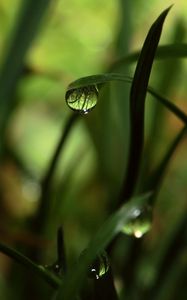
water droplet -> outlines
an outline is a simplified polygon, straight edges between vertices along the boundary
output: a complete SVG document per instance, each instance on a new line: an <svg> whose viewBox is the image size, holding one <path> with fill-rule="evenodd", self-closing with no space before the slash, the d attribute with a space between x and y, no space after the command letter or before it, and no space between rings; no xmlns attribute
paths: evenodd
<svg viewBox="0 0 187 300"><path fill-rule="evenodd" d="M57 263L55 263L51 265L46 265L45 268L54 273L55 273L55 274L60 276L62 273L62 267Z"/></svg>
<svg viewBox="0 0 187 300"><path fill-rule="evenodd" d="M86 114L92 110L96 105L98 100L98 96L99 94L98 89L96 85L89 85L89 86L73 89L71 89L66 92L66 96L65 96L67 104L71 109L82 114Z"/></svg>
<svg viewBox="0 0 187 300"><path fill-rule="evenodd" d="M90 267L89 274L87 275L91 278L99 279L103 276L108 272L110 266L109 264L109 260L107 255L106 252L102 252L102 254L99 254L95 260Z"/></svg>
<svg viewBox="0 0 187 300"><path fill-rule="evenodd" d="M128 223L126 223L122 230L122 232L128 235L134 235L134 237L139 238L140 238L146 233L150 230L152 223L152 211L151 207L146 205L145 207L141 208L142 209L137 208L134 210L133 215L131 219Z"/></svg>

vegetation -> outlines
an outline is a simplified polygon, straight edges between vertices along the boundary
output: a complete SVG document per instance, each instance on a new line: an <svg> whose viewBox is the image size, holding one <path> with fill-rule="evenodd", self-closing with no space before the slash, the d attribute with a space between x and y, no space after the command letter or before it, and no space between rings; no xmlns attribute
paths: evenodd
<svg viewBox="0 0 187 300"><path fill-rule="evenodd" d="M161 12L149 29L142 45L138 51L130 51L131 36L139 35L137 21L133 17L133 7L139 9L139 16L142 23L144 12L140 9L138 0L134 5L128 0L120 1L121 17L117 35L114 29L119 12L112 1L104 0L104 7L99 10L100 1L93 1L87 6L85 1L68 1L64 15L61 1L53 3L47 0L17 2L18 11L7 21L1 43L5 44L5 36L10 36L7 48L3 46L0 76L0 135L0 197L1 203L0 256L0 295L2 299L49 299L53 300L120 299L137 300L145 299L163 300L186 299L187 289L185 284L187 264L186 181L187 166L185 148L187 128L187 116L184 102L178 100L186 94L184 59L187 55L187 45L184 41L185 31L181 20L171 25L172 34L165 45L159 45L163 27L175 7L170 6ZM2 15L9 10L2 0L0 11ZM80 14L76 15L70 10L72 3ZM94 25L85 26L89 15ZM110 24L112 35L107 28L107 19ZM43 31L37 32L43 21ZM49 26L45 32L44 27L48 22ZM61 42L64 48L61 56ZM150 7L144 7L148 12ZM76 30L80 27L79 35Z"/></svg>

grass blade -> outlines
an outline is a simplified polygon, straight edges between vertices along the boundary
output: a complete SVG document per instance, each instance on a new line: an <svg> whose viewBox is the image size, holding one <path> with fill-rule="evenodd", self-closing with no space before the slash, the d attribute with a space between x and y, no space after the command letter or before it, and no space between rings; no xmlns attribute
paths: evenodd
<svg viewBox="0 0 187 300"><path fill-rule="evenodd" d="M149 178L151 178L148 182L146 186L146 189L153 188L154 190L158 190L159 187L165 171L177 147L181 141L183 137L187 134L187 126L185 125L178 134L172 143L169 148L159 165L153 173ZM155 199L155 194L151 200Z"/></svg>
<svg viewBox="0 0 187 300"><path fill-rule="evenodd" d="M161 14L153 24L150 29L144 43L136 68L131 88L130 97L130 137L129 156L126 174L120 197L119 204L123 203L126 199L130 198L133 192L137 182L143 148L144 140L144 119L145 101L147 88L150 75L154 58L161 34L164 21L169 11L170 7L161 13Z"/></svg>
<svg viewBox="0 0 187 300"><path fill-rule="evenodd" d="M119 81L132 82L132 78L119 73L108 73L104 74L100 74L92 75L80 78L70 83L67 89L67 91L71 91L69 90L74 89L90 85L97 85L101 86L106 83L108 82L115 81Z"/></svg>
<svg viewBox="0 0 187 300"><path fill-rule="evenodd" d="M82 256L78 264L74 270L72 270L64 280L61 286L57 295L56 300L69 300L69 299L73 300L77 297L84 282L87 272L88 267L95 258L97 254L103 251L110 242L122 229L125 223L129 221L129 220L133 215L136 209L144 205L148 200L152 193L148 193L141 196L132 198L130 203L125 204L125 205L110 217L91 241L86 251L84 256Z"/></svg>
<svg viewBox="0 0 187 300"><path fill-rule="evenodd" d="M156 60L162 60L174 58L180 59L178 58L187 58L187 44L185 43L174 43L176 44L171 44L158 46L155 57ZM126 56L114 62L110 67L108 71L111 72L122 65L127 65L133 63L137 61L140 55L141 50L139 50Z"/></svg>
<svg viewBox="0 0 187 300"><path fill-rule="evenodd" d="M156 155L158 142L157 138L158 134L162 136L160 129L165 127L166 110L165 110L163 105L162 105L157 101L155 101L152 106L152 117L150 121L149 130L149 135L150 139L147 140L145 151L145 158L143 164L142 163L141 179L139 182L139 186L144 186L144 182L146 177L145 175L151 164L153 159ZM161 94L169 95L173 95L173 87L176 85L178 74L181 74L183 69L183 61L178 59L179 60L168 59L170 60L166 60L164 64L160 65L159 74L156 74L156 79L158 76L157 88ZM182 42L185 37L185 31L182 20L178 19L176 22L173 31L172 38L172 42L176 43ZM183 116L182 117L183 120Z"/></svg>
<svg viewBox="0 0 187 300"><path fill-rule="evenodd" d="M45 230L45 229L47 222L48 213L50 206L50 199L51 201L50 192L51 186L53 178L59 159L64 146L75 123L78 120L79 116L75 114L72 114L68 119L66 125L65 123L65 129L63 124L63 129L56 147L53 154L47 170L41 183L41 191L40 204L37 212L34 219L34 223L33 230L39 234L42 234Z"/></svg>
<svg viewBox="0 0 187 300"><path fill-rule="evenodd" d="M1 136L5 129L7 120L11 111L14 106L14 99L13 95L18 81L22 72L25 58L27 51L31 44L36 34L40 24L42 18L51 0L36 0L38 1L26 0L28 1L23 0L21 6L20 11L11 40L4 59L4 62L1 68L0 77L0 100L1 104L0 119L0 132Z"/></svg>
<svg viewBox="0 0 187 300"><path fill-rule="evenodd" d="M167 99L156 92L152 87L148 87L148 92L158 100L169 110L185 124L187 124L187 116L181 109L176 106L178 105L176 105Z"/></svg>
<svg viewBox="0 0 187 300"><path fill-rule="evenodd" d="M80 79L74 81L68 86L67 91L69 91L73 89L84 87L90 85L97 85L101 88L104 84L114 81L122 81L128 83L132 83L133 80L132 77L126 76L122 74L116 73L107 73L105 74L100 74L79 78ZM179 108L169 100L162 96L154 89L150 86L147 87L147 92L153 96L159 101L168 109L180 119L183 123L187 123L187 115Z"/></svg>
<svg viewBox="0 0 187 300"><path fill-rule="evenodd" d="M25 256L14 249L11 248L1 243L0 244L0 252L8 256L18 263L30 270L34 272L34 273L42 278L49 284L54 288L57 288L60 284L60 279L47 270L42 266L38 265Z"/></svg>

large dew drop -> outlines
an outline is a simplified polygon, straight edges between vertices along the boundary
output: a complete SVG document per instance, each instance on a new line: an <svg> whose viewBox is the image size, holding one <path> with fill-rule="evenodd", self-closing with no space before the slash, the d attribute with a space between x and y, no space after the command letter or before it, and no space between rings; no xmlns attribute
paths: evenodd
<svg viewBox="0 0 187 300"><path fill-rule="evenodd" d="M107 255L106 252L102 252L101 255L100 253L90 267L88 276L91 278L98 279L99 279L103 276L108 272L110 266L109 264L109 260Z"/></svg>
<svg viewBox="0 0 187 300"><path fill-rule="evenodd" d="M67 104L71 109L82 114L86 114L92 110L96 105L98 100L98 96L99 94L98 89L96 85L92 85L88 86L74 89L71 89L66 92L66 96L65 96Z"/></svg>
<svg viewBox="0 0 187 300"><path fill-rule="evenodd" d="M134 213L131 219L128 223L125 224L122 230L122 232L128 235L132 235L137 238L140 238L146 233L150 230L152 223L152 209L149 207L151 206L146 206L140 209L138 208L134 210Z"/></svg>

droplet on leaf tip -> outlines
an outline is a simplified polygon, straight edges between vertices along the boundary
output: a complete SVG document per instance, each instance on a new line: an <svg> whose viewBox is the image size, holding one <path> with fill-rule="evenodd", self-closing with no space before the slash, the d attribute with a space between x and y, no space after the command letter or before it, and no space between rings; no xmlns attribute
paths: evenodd
<svg viewBox="0 0 187 300"><path fill-rule="evenodd" d="M62 267L57 263L55 263L51 265L46 265L45 268L54 273L57 275L61 275L62 273Z"/></svg>
<svg viewBox="0 0 187 300"><path fill-rule="evenodd" d="M109 264L109 260L106 252L105 251L100 254L99 254L95 260L92 264L89 271L89 276L90 278L94 278L98 280L99 279L106 274L109 270L110 265Z"/></svg>
<svg viewBox="0 0 187 300"><path fill-rule="evenodd" d="M136 209L135 208L134 213L129 221L124 226L122 230L122 232L128 235L132 235L136 238L140 238L145 234L151 229L152 221L152 210L149 205L148 207L146 204L146 206L140 209Z"/></svg>
<svg viewBox="0 0 187 300"><path fill-rule="evenodd" d="M88 271L87 276L91 279L95 279L97 280L104 276L109 270L110 266L109 260L107 255L106 251L103 251L97 255L96 259L92 262L88 268ZM85 250L81 253L80 258L83 256L84 256Z"/></svg>
<svg viewBox="0 0 187 300"><path fill-rule="evenodd" d="M86 114L88 113L96 106L98 99L99 94L98 89L96 85L90 85L88 86L82 87L68 90L66 93L66 97L65 95L67 105L73 110L77 112L82 114Z"/></svg>

